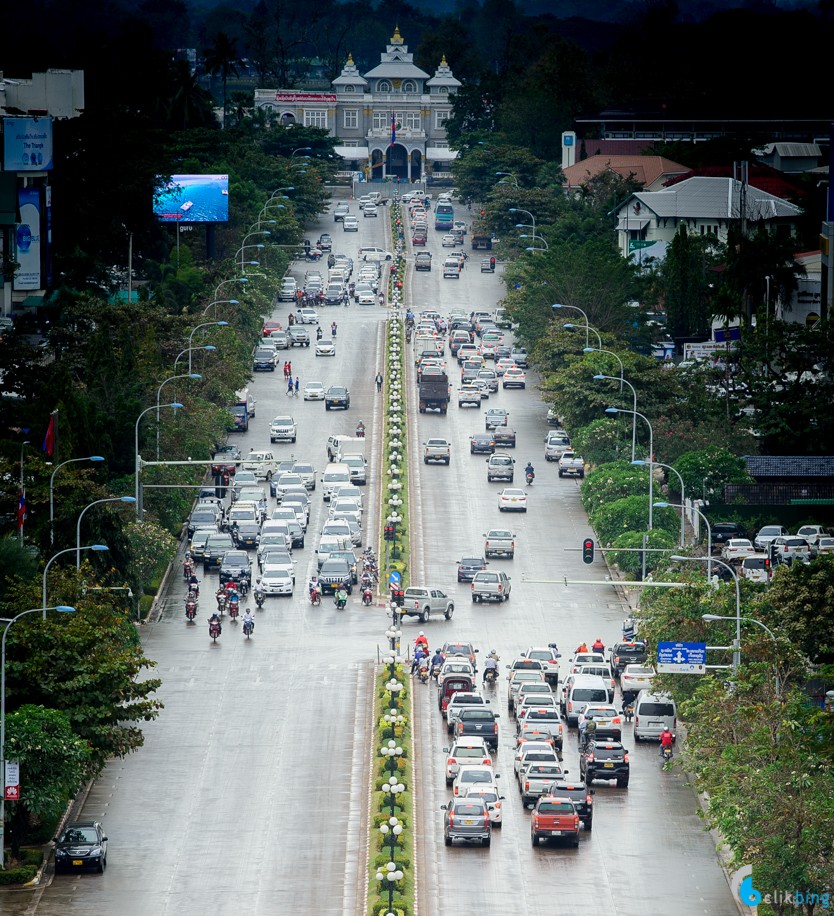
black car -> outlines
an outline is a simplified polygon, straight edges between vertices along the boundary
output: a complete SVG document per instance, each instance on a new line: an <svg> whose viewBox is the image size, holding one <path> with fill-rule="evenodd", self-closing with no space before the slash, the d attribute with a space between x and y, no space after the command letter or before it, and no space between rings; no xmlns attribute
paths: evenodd
<svg viewBox="0 0 834 916"><path fill-rule="evenodd" d="M479 706L469 709L461 709L454 721L454 734L456 738L463 737L482 737L486 743L494 752L498 748L498 714L488 707Z"/></svg>
<svg viewBox="0 0 834 916"><path fill-rule="evenodd" d="M306 347L310 347L310 339L308 331L304 328L294 324L288 328L288 339L290 348L297 346Z"/></svg>
<svg viewBox="0 0 834 916"><path fill-rule="evenodd" d="M83 821L68 824L61 835L55 839L55 873L92 869L100 873L104 872L107 862L107 838L100 823L95 821Z"/></svg>
<svg viewBox="0 0 834 916"><path fill-rule="evenodd" d="M470 436L470 454L492 454L495 450L495 444L494 437L488 433L478 433Z"/></svg>
<svg viewBox="0 0 834 916"><path fill-rule="evenodd" d="M204 569L207 570L220 567L224 556L228 551L233 550L235 546L231 534L227 533L211 534L206 543L203 559Z"/></svg>
<svg viewBox="0 0 834 916"><path fill-rule="evenodd" d="M493 436L496 448L516 448L516 432L506 427L499 427L493 430Z"/></svg>
<svg viewBox="0 0 834 916"><path fill-rule="evenodd" d="M487 562L483 557L464 557L458 561L457 582L471 582L476 573L486 568Z"/></svg>
<svg viewBox="0 0 834 916"><path fill-rule="evenodd" d="M349 409L350 405L350 395L348 389L343 386L331 386L326 390L325 397L325 409L328 410L336 408Z"/></svg>
<svg viewBox="0 0 834 916"><path fill-rule="evenodd" d="M274 372L276 368L276 354L274 350L267 348L259 348L255 353L253 357L253 371L265 371Z"/></svg>
<svg viewBox="0 0 834 916"><path fill-rule="evenodd" d="M323 233L319 238L317 245L318 248L323 251L328 251L328 252L332 250L332 236L328 233Z"/></svg>
<svg viewBox="0 0 834 916"><path fill-rule="evenodd" d="M232 532L236 547L241 550L254 549L258 547L260 536L260 528L257 522L245 522L238 522L236 527Z"/></svg>
<svg viewBox="0 0 834 916"><path fill-rule="evenodd" d="M317 577L321 587L322 594L334 593L343 586L349 595L352 591L352 581L351 568L347 560L330 556L324 561Z"/></svg>
<svg viewBox="0 0 834 916"><path fill-rule="evenodd" d="M553 783L545 794L559 798L569 798L574 804L576 811L586 830L592 830L593 816L593 800L594 790L581 781L572 782L559 780Z"/></svg>
<svg viewBox="0 0 834 916"><path fill-rule="evenodd" d="M627 665L636 664L641 664L647 660L648 656L647 648L645 643L640 641L619 642L610 649L611 664L612 670L615 678L619 678L623 670Z"/></svg>
<svg viewBox="0 0 834 916"><path fill-rule="evenodd" d="M357 560L354 552L349 550L330 551L327 559L344 559L348 564L351 571L351 581L353 585L357 585L359 580L359 575L357 571Z"/></svg>
<svg viewBox="0 0 834 916"><path fill-rule="evenodd" d="M247 585L251 584L251 563L248 554L242 550L230 550L225 553L220 564L220 586L231 581L239 585L245 582Z"/></svg>
<svg viewBox="0 0 834 916"><path fill-rule="evenodd" d="M625 788L629 785L630 768L628 752L620 742L590 742L580 754L580 773L588 784L592 783L595 779L606 780L616 780L618 787Z"/></svg>
<svg viewBox="0 0 834 916"><path fill-rule="evenodd" d="M722 545L734 538L746 538L746 533L743 527L738 524L726 522L714 522L711 528L711 540L712 544Z"/></svg>
<svg viewBox="0 0 834 916"><path fill-rule="evenodd" d="M217 476L227 471L230 475L234 475L236 470L236 466L235 462L239 462L242 457L240 449L234 445L227 444L216 449L212 456L211 475Z"/></svg>
<svg viewBox="0 0 834 916"><path fill-rule="evenodd" d="M197 529L217 530L217 521L218 515L214 510L206 508L196 507L189 517L187 525L187 534L190 539Z"/></svg>

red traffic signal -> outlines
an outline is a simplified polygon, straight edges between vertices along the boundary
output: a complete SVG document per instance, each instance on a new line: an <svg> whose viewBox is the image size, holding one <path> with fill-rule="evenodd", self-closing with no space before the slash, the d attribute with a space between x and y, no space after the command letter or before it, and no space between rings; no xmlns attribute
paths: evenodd
<svg viewBox="0 0 834 916"><path fill-rule="evenodd" d="M384 540L389 541L394 539L394 527L391 525L386 525L384 528Z"/></svg>
<svg viewBox="0 0 834 916"><path fill-rule="evenodd" d="M595 547L594 540L590 538L585 538L582 545L583 563L590 564L593 562L594 558Z"/></svg>
<svg viewBox="0 0 834 916"><path fill-rule="evenodd" d="M483 208L480 212L480 216L485 216L485 211Z"/></svg>
<svg viewBox="0 0 834 916"><path fill-rule="evenodd" d="M404 606L404 591L400 589L392 590L392 602L396 605L400 607Z"/></svg>

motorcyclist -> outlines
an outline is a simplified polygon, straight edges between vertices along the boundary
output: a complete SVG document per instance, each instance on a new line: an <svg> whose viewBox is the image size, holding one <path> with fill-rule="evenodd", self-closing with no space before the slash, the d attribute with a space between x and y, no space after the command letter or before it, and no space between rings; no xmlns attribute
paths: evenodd
<svg viewBox="0 0 834 916"><path fill-rule="evenodd" d="M188 590L194 592L198 597L199 593L199 580L196 575L196 574L192 572L187 581Z"/></svg>
<svg viewBox="0 0 834 916"><path fill-rule="evenodd" d="M604 652L605 648L604 644L598 636L592 645L592 651L597 652Z"/></svg>
<svg viewBox="0 0 834 916"><path fill-rule="evenodd" d="M583 642L575 649L575 654L584 653L588 653L587 643Z"/></svg>
<svg viewBox="0 0 834 916"><path fill-rule="evenodd" d="M245 632L247 628L250 625L253 631L254 629L254 618L249 607L247 607L244 612L243 620L244 630Z"/></svg>
<svg viewBox="0 0 834 916"><path fill-rule="evenodd" d="M415 674L426 661L428 657L428 649L425 649L419 644L416 648L415 653L413 657L411 669L411 675Z"/></svg>
<svg viewBox="0 0 834 916"><path fill-rule="evenodd" d="M233 611L239 611L239 607L240 597L238 592L239 591L235 590L230 593L228 601L229 605L230 614L231 616Z"/></svg>
<svg viewBox="0 0 834 916"><path fill-rule="evenodd" d="M256 601L265 597L265 594L262 582L261 577L257 577L253 590L253 595Z"/></svg>
<svg viewBox="0 0 834 916"><path fill-rule="evenodd" d="M485 684L487 680L487 672L493 671L496 678L498 677L498 662L492 653L487 656L484 663L483 682Z"/></svg>
<svg viewBox="0 0 834 916"><path fill-rule="evenodd" d="M221 621L216 611L208 620L209 624L210 633L215 627L218 633L222 632L222 628Z"/></svg>
<svg viewBox="0 0 834 916"><path fill-rule="evenodd" d="M323 335L322 327L318 326L316 332L316 336L317 340L321 340Z"/></svg>
<svg viewBox="0 0 834 916"><path fill-rule="evenodd" d="M532 464L529 460L525 468L525 475L535 477L535 471Z"/></svg>
<svg viewBox="0 0 834 916"><path fill-rule="evenodd" d="M583 748L587 748L589 744L595 741L596 736L597 724L595 720L591 718L592 719L586 719L586 725L584 731L584 743ZM584 715L582 718L585 719Z"/></svg>
<svg viewBox="0 0 834 916"><path fill-rule="evenodd" d="M365 427L364 423L360 420L356 428L356 438L365 438Z"/></svg>
<svg viewBox="0 0 834 916"><path fill-rule="evenodd" d="M420 631L417 638L415 640L415 651L421 648L424 654L428 655L429 649L429 644L427 639L423 631Z"/></svg>
<svg viewBox="0 0 834 916"><path fill-rule="evenodd" d="M661 734L660 739L660 754L663 755L664 749L668 747L671 749L674 743L674 735L667 726Z"/></svg>
<svg viewBox="0 0 834 916"><path fill-rule="evenodd" d="M312 575L310 580L308 584L308 591L311 596L314 592L319 590L320 586L316 576Z"/></svg>
<svg viewBox="0 0 834 916"><path fill-rule="evenodd" d="M342 584L338 589L335 596L336 600L337 607L341 609L345 607L347 602L347 592Z"/></svg>
<svg viewBox="0 0 834 916"><path fill-rule="evenodd" d="M439 670L443 666L444 658L440 650L441 649L436 649L435 652L430 661L430 671L436 668Z"/></svg>

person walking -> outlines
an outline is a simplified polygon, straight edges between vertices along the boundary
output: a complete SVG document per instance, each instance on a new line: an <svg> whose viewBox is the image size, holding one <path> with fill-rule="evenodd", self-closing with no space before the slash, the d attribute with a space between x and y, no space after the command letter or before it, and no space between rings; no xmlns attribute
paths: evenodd
<svg viewBox="0 0 834 916"><path fill-rule="evenodd" d="M334 320L331 325L331 335L334 340L337 336L337 324Z"/></svg>
<svg viewBox="0 0 834 916"><path fill-rule="evenodd" d="M379 370L375 378L377 394L381 392L383 383L383 376Z"/></svg>

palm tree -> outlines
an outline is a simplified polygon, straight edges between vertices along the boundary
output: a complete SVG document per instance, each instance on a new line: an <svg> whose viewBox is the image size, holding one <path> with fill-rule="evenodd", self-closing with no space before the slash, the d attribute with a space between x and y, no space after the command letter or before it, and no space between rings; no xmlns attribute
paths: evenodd
<svg viewBox="0 0 834 916"><path fill-rule="evenodd" d="M223 93L222 95L223 125L225 128L225 122L227 99L227 81L230 76L239 76L238 65L243 63L238 56L235 41L223 32L219 32L216 37L213 46L205 53L204 62L206 70L212 76L219 74L222 80Z"/></svg>

